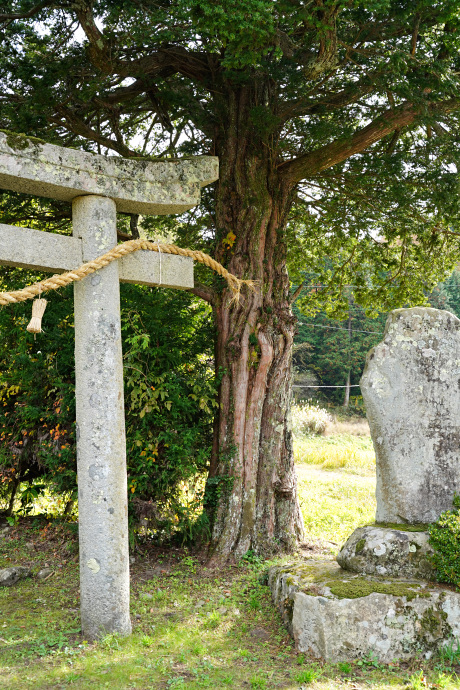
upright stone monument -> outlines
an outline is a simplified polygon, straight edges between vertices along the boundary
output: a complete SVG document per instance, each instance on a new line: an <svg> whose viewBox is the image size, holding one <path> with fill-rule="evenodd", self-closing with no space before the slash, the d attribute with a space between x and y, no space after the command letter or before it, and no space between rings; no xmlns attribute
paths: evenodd
<svg viewBox="0 0 460 690"><path fill-rule="evenodd" d="M301 651L309 650L332 661L359 657L372 653L384 662L423 654L428 657L452 639L460 637L460 594L433 582L435 575L430 560L431 552L426 525L452 506L453 495L460 490L460 320L448 312L428 308L396 309L388 318L383 341L369 353L361 384L376 454L377 474L377 501L376 524L356 529L337 555L338 567L330 563L307 562L271 569L270 580L273 596Z"/></svg>
<svg viewBox="0 0 460 690"><path fill-rule="evenodd" d="M75 304L75 347L80 573L82 630L88 640L107 632L130 633L126 454L119 290L119 281L180 288L193 287L193 262L190 258L139 251L111 264L74 284ZM117 244L116 211L150 214L180 213L196 205L200 198L200 188L218 178L218 160L214 157L152 162L106 157L46 144L26 137L0 133L0 188L72 202L73 237L65 237L32 229L0 225L0 264L56 272L74 269L113 248Z"/></svg>

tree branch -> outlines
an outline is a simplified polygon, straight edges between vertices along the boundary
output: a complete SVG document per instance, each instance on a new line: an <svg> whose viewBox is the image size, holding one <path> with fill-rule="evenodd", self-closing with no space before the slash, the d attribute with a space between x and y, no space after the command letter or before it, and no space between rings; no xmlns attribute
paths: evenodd
<svg viewBox="0 0 460 690"><path fill-rule="evenodd" d="M301 283L294 292L290 298L289 303L290 304L292 305L296 300L298 298L302 291L304 286L303 283Z"/></svg>
<svg viewBox="0 0 460 690"><path fill-rule="evenodd" d="M331 167L346 160L352 156L363 151L397 129L413 124L427 109L433 114L450 112L460 108L460 98L429 104L425 107L417 107L410 103L406 103L398 108L388 110L367 126L357 132L350 138L338 140L313 151L281 164L279 168L281 174L288 183L295 184L303 179L314 176Z"/></svg>
<svg viewBox="0 0 460 690"><path fill-rule="evenodd" d="M47 7L51 7L55 5L55 0L44 0L29 10L21 13L0 13L0 22L5 21L13 21L17 19L25 19L30 18L34 16Z"/></svg>
<svg viewBox="0 0 460 690"><path fill-rule="evenodd" d="M203 284L195 283L195 286L192 288L187 288L187 291L192 293L206 301L212 305L214 305L216 300L217 294L214 290Z"/></svg>
<svg viewBox="0 0 460 690"><path fill-rule="evenodd" d="M279 117L283 120L296 116L319 113L327 113L339 108L355 103L360 97L365 96L372 92L377 87L371 83L371 75L367 75L363 82L358 82L343 90L326 98L310 101L303 99L286 103L284 109L279 113Z"/></svg>
<svg viewBox="0 0 460 690"><path fill-rule="evenodd" d="M93 141L109 149L116 151L123 157L129 157L137 155L135 151L133 151L122 142L119 142L104 136L87 125L75 112L63 105L59 105L56 109L57 113L64 119L67 127L76 134ZM62 120L54 119L53 117L52 121L62 126Z"/></svg>

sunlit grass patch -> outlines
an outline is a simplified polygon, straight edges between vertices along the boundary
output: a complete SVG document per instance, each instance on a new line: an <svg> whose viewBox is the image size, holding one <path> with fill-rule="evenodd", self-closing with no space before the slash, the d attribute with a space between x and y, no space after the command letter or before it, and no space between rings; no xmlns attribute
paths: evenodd
<svg viewBox="0 0 460 690"><path fill-rule="evenodd" d="M300 505L304 519L306 532L308 537L324 539L341 545L355 528L374 521L376 504L375 497L375 483L372 478L365 478L345 474L339 479L335 477L319 476L301 478L298 485Z"/></svg>
<svg viewBox="0 0 460 690"><path fill-rule="evenodd" d="M351 471L358 471L371 472L375 471L375 454L370 436L357 436L349 434L325 436L301 436L294 439L294 454L296 462L319 466L323 469L331 470L340 469Z"/></svg>

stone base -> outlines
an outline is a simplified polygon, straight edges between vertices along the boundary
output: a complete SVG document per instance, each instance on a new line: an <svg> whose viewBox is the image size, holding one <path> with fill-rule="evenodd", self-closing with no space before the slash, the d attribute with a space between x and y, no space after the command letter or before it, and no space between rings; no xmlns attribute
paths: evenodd
<svg viewBox="0 0 460 690"><path fill-rule="evenodd" d="M273 598L294 638L297 650L334 662L349 660L372 654L383 663L399 659L408 659L420 654L428 658L452 639L460 637L460 595L446 587L420 581L406 581L351 574L333 562L313 560L270 568L269 583Z"/></svg>
<svg viewBox="0 0 460 690"><path fill-rule="evenodd" d="M428 543L429 535L423 528L407 525L397 525L389 526L376 524L356 529L342 547L337 557L337 561L342 568L358 573L373 575L419 579L434 580L435 576L434 568L429 560L434 551Z"/></svg>

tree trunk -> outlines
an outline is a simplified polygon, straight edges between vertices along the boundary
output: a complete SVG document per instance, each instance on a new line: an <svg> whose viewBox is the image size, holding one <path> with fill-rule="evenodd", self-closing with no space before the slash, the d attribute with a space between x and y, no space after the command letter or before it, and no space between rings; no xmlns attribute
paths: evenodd
<svg viewBox="0 0 460 690"><path fill-rule="evenodd" d="M218 246L217 257L237 276L258 281L255 291L247 290L239 303L232 302L228 290L224 289L214 305L217 330L216 363L218 376L222 376L219 393L219 413L216 421L213 454L206 494L206 508L211 518L213 557L220 559L232 554L239 556L251 549L265 554L292 549L303 536L303 523L297 495L297 481L294 467L290 418L291 386L291 355L295 325L289 302L289 281L286 268L286 241L284 231L292 193L277 176L276 167L266 142L259 142L251 122L248 93L242 90L233 100L226 140L217 148L220 161L220 177L217 195L216 220Z"/></svg>

